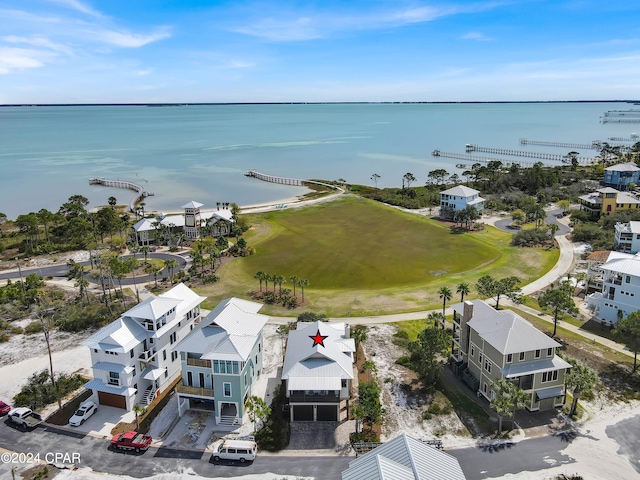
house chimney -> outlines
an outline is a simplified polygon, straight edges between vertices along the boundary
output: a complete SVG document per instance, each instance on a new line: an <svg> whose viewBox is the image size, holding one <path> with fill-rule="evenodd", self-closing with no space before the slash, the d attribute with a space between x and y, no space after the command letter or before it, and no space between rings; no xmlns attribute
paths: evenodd
<svg viewBox="0 0 640 480"><path fill-rule="evenodd" d="M462 351L466 354L468 354L469 346L469 328L467 324L471 319L473 315L473 310L474 306L472 301L466 300L463 304L463 308L462 317L460 323L460 347Z"/></svg>

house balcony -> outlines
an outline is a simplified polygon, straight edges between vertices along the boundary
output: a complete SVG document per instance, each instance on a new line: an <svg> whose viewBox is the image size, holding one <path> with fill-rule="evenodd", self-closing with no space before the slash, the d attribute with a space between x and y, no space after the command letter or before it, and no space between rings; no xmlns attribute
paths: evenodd
<svg viewBox="0 0 640 480"><path fill-rule="evenodd" d="M182 385L178 385L176 388L176 392L180 394L195 396L209 398L214 398L214 390L205 388L186 386Z"/></svg>
<svg viewBox="0 0 640 480"><path fill-rule="evenodd" d="M304 391L290 391L289 399L290 403L336 403L340 402L340 391L330 391L326 394L307 393Z"/></svg>
<svg viewBox="0 0 640 480"><path fill-rule="evenodd" d="M141 360L146 362L150 360L150 359L157 354L155 347L150 349L146 350L140 354L138 358Z"/></svg>
<svg viewBox="0 0 640 480"><path fill-rule="evenodd" d="M186 361L187 365L192 366L208 368L210 369L212 365L210 360L206 360L190 358L187 358Z"/></svg>
<svg viewBox="0 0 640 480"><path fill-rule="evenodd" d="M604 278L604 283L609 283L617 285L622 285L622 276L610 276Z"/></svg>

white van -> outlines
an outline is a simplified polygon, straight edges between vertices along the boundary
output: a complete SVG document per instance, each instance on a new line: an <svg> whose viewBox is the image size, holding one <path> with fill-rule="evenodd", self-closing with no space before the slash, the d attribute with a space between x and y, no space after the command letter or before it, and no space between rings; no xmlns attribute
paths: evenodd
<svg viewBox="0 0 640 480"><path fill-rule="evenodd" d="M253 461L257 454L257 445L255 441L232 440L225 440L218 445L214 450L213 457L214 461L218 462L222 459L231 460L238 460L242 463L248 460Z"/></svg>

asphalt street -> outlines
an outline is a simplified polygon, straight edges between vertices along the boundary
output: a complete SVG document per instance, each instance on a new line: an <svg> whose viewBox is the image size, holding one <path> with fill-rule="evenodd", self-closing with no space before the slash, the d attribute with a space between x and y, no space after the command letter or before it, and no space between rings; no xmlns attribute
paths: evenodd
<svg viewBox="0 0 640 480"><path fill-rule="evenodd" d="M567 235L571 231L569 227L558 221L557 215L563 214L561 209L555 209L553 210L547 211L547 215L545 220L547 224L553 224L558 225L559 228L555 234L555 236ZM494 225L501 230L506 231L512 233L516 233L518 229L511 227L512 219L509 217L496 221Z"/></svg>
<svg viewBox="0 0 640 480"><path fill-rule="evenodd" d="M48 277L65 277L69 269L66 264L62 264L45 267L22 269L22 274L23 278L32 273L36 274L43 278ZM187 260L181 256L164 253L149 253L147 257L164 260L171 259L177 260L179 265L175 272L179 269L184 269L187 264ZM0 273L0 280L13 279L20 279L20 272L17 270L13 271ZM135 283L146 283L154 280L153 275L145 275L143 276L136 276ZM134 285L134 278L126 278L121 280L123 285ZM159 279L169 275L168 270L164 269L158 276ZM79 262L84 266L89 266L90 262ZM120 258L125 259L131 257L131 255L126 255ZM89 276L86 276L87 280L94 282ZM136 258L142 258L139 254Z"/></svg>

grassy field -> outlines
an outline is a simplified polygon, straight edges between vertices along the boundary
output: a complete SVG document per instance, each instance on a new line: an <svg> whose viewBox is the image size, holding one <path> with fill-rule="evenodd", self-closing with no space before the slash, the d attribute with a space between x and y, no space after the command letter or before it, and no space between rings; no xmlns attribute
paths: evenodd
<svg viewBox="0 0 640 480"><path fill-rule="evenodd" d="M419 310L438 306L437 289L447 284L454 292L456 283L467 282L472 286L481 275L488 274L497 277L516 275L526 282L542 275L554 265L558 258L559 250L518 249L509 245L511 235L490 227L481 232L454 234L442 223L358 197L352 197L316 206L246 216L252 229L244 235L249 245L256 249L256 254L229 262L219 271L220 283L197 290L210 298L204 306L209 307L232 295L246 297L260 285L253 277L257 271L289 277L295 275L310 282L304 294L309 304L292 312L272 305L264 309L268 314L292 316L303 310L312 310L333 317L344 317Z"/></svg>

